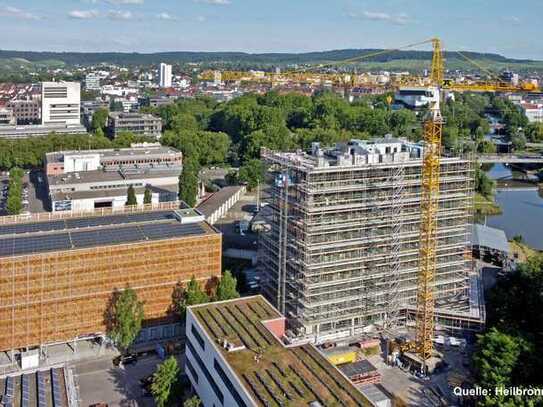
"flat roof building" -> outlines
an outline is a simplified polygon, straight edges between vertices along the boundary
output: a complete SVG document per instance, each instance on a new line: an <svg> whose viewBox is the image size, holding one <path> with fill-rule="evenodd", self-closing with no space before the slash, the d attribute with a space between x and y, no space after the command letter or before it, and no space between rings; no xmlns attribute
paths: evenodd
<svg viewBox="0 0 543 407"><path fill-rule="evenodd" d="M23 139L35 137L41 137L46 136L52 133L59 134L74 135L83 134L87 134L87 131L85 127L79 124L75 125L67 125L60 124L56 125L8 125L0 127L0 139Z"/></svg>
<svg viewBox="0 0 543 407"><path fill-rule="evenodd" d="M41 104L40 100L11 100L5 105L12 110L15 120L14 124L21 125L37 124L41 123Z"/></svg>
<svg viewBox="0 0 543 407"><path fill-rule="evenodd" d="M135 134L157 138L157 139L161 137L162 127L162 119L149 114L139 113L130 113L110 112L108 119L108 132L111 137L115 138L121 133L126 132L130 132Z"/></svg>
<svg viewBox="0 0 543 407"><path fill-rule="evenodd" d="M406 324L415 307L419 265L419 241L421 210L421 170L424 145L388 137L371 140L353 140L325 149L314 143L310 152L274 152L264 149L261 156L271 169L267 185L269 207L263 213L271 227L269 232L261 234L259 241L259 266L264 274L263 290L268 299L285 315L294 336L319 342L339 337L355 336L371 325L392 326ZM480 328L483 316L471 313L470 295L471 209L473 190L473 171L469 160L457 157L443 157L441 161L440 195L435 290L437 310L457 311L458 324L442 323L452 329L462 329L464 318Z"/></svg>
<svg viewBox="0 0 543 407"><path fill-rule="evenodd" d="M42 82L42 125L80 125L80 100L81 84L78 82Z"/></svg>
<svg viewBox="0 0 543 407"><path fill-rule="evenodd" d="M302 406L371 406L370 401L352 385L350 381L311 344L292 346L284 343L285 318L261 296L256 296L189 307L187 311L186 332L186 372L194 388L205 406L237 406L241 407L279 405Z"/></svg>
<svg viewBox="0 0 543 407"><path fill-rule="evenodd" d="M143 204L145 189L150 189L152 196L152 203L177 201L178 179L182 169L182 153L172 147L165 147L155 144L134 144L132 148L57 152L47 153L45 159L45 169L52 211L87 211L103 207L119 208L126 205L128 186L134 187L138 204Z"/></svg>
<svg viewBox="0 0 543 407"><path fill-rule="evenodd" d="M2 275L0 282L0 351L32 347L53 343L63 343L82 337L103 336L106 331L105 312L114 292L130 286L144 303L145 323L157 323L168 320L174 287L180 282L187 282L193 276L204 286L209 279L221 277L221 234L202 220L202 216L195 212L178 211L175 204L162 204L154 208L131 208L116 211L104 210L84 215L70 214L38 214L29 219L21 217L2 217L0 227L0 268Z"/></svg>

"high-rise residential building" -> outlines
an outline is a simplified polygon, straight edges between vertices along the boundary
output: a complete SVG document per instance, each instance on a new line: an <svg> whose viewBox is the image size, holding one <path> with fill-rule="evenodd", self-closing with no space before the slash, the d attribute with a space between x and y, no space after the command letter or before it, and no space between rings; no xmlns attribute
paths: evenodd
<svg viewBox="0 0 543 407"><path fill-rule="evenodd" d="M80 125L80 96L81 86L79 82L42 82L42 125Z"/></svg>
<svg viewBox="0 0 543 407"><path fill-rule="evenodd" d="M172 87L172 66L168 64L162 63L160 65L160 77L159 86L162 88L168 88Z"/></svg>
<svg viewBox="0 0 543 407"><path fill-rule="evenodd" d="M90 73L86 75L85 80L85 89L88 90L100 90L100 76L95 73Z"/></svg>
<svg viewBox="0 0 543 407"><path fill-rule="evenodd" d="M259 266L264 275L262 284L265 296L286 316L292 335L318 341L341 336L356 336L371 325L396 326L411 323L416 311L416 298L419 261L419 228L421 216L421 177L423 145L388 137L371 141L354 140L325 149L314 143L311 152L274 152L263 149L262 157L274 172L268 187L269 205L263 209L271 230L261 235L259 250ZM481 304L479 278L473 274L470 257L471 221L473 190L473 171L470 160L457 157L443 157L441 163L440 192L438 218L437 266L435 284L437 325L445 328L480 329L484 319L484 310Z"/></svg>

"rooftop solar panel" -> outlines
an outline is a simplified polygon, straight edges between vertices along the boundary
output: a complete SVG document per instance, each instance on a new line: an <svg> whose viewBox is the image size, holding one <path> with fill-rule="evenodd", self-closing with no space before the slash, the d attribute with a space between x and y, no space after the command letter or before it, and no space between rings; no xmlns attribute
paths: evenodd
<svg viewBox="0 0 543 407"><path fill-rule="evenodd" d="M123 214L93 217L89 217L57 220L51 221L4 225L0 225L0 236L21 234L30 233L58 231L69 229L114 225L134 223L160 221L161 220L173 220L174 216L172 211L157 211L153 212L145 212L129 214Z"/></svg>
<svg viewBox="0 0 543 407"><path fill-rule="evenodd" d="M75 219L70 219L66 220L66 224L69 229L101 226L121 224L145 222L173 219L173 213L170 211L162 211L158 212L146 212L131 214L126 214L112 215L100 217L94 217Z"/></svg>
<svg viewBox="0 0 543 407"><path fill-rule="evenodd" d="M41 236L15 237L0 239L0 256L10 256L24 254L28 254L67 249L71 248L70 238L68 233L62 233L60 234L56 234Z"/></svg>
<svg viewBox="0 0 543 407"><path fill-rule="evenodd" d="M0 235L4 235L19 234L28 233L45 232L57 230L61 230L65 229L65 224L64 220L58 220L54 221L20 224L4 225L0 226Z"/></svg>
<svg viewBox="0 0 543 407"><path fill-rule="evenodd" d="M131 226L129 227L125 227L113 229L101 229L88 231L72 232L71 235L73 246L77 248L89 247L112 244L126 243L144 240L146 240L137 226Z"/></svg>
<svg viewBox="0 0 543 407"><path fill-rule="evenodd" d="M152 240L165 238L172 237L178 237L194 235L203 234L204 232L203 228L198 224L163 223L165 224L157 224L141 225L140 228L145 236Z"/></svg>
<svg viewBox="0 0 543 407"><path fill-rule="evenodd" d="M66 250L136 242L150 240L156 240L205 234L206 230L199 223L187 224L172 221L167 222L136 224L121 227L113 226L87 230L66 231L39 235L22 235L0 236L0 257L5 257L28 254L43 253L53 251ZM154 215L154 220L163 220L172 215L172 212L163 212L159 213L149 213L145 215ZM130 216L133 221L143 219L135 214Z"/></svg>

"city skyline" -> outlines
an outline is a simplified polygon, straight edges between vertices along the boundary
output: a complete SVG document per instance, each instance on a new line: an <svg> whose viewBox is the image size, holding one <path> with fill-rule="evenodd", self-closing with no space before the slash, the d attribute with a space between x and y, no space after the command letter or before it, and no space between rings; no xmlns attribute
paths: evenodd
<svg viewBox="0 0 543 407"><path fill-rule="evenodd" d="M346 0L331 6L329 2L301 0L292 3L285 0L268 3L245 0L187 0L183 1L117 0L69 0L49 1L26 0L16 1L0 1L0 21L4 32L2 49L30 51L74 51L85 52L108 51L131 52L197 51L292 52L301 52L351 48L393 48L426 39L436 35L442 38L446 49L496 53L513 58L543 59L543 46L528 40L537 36L537 16L543 12L543 4L532 0L520 0L514 10L504 1L479 0L475 1L459 0L454 8L444 2L392 0L381 2L373 0L364 1ZM315 36L316 28L324 34Z"/></svg>

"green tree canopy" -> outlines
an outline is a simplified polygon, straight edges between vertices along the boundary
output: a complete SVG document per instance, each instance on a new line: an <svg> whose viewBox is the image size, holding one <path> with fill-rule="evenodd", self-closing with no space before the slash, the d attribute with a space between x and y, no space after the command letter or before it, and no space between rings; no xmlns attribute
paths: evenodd
<svg viewBox="0 0 543 407"><path fill-rule="evenodd" d="M91 124L91 129L96 133L99 129L103 132L106 126L109 112L106 108L100 108L93 114Z"/></svg>
<svg viewBox="0 0 543 407"><path fill-rule="evenodd" d="M199 172L199 165L196 158L192 156L185 156L183 166L182 172L179 178L179 199L185 202L189 207L193 207L196 205L198 192Z"/></svg>
<svg viewBox="0 0 543 407"><path fill-rule="evenodd" d="M493 195L495 186L495 181L489 178L489 176L483 171L477 167L475 174L475 190L484 196L489 197Z"/></svg>
<svg viewBox="0 0 543 407"><path fill-rule="evenodd" d="M183 406L184 407L200 407L202 404L201 400L197 397L199 396L194 396L184 401Z"/></svg>
<svg viewBox="0 0 543 407"><path fill-rule="evenodd" d="M144 197L144 204L151 204L152 202L152 191L150 190L151 189L147 187L145 188Z"/></svg>
<svg viewBox="0 0 543 407"><path fill-rule="evenodd" d="M266 168L264 164L261 160L257 159L251 159L242 166L239 170L238 177L239 181L247 183L249 189L255 189L259 183L263 183L265 175Z"/></svg>
<svg viewBox="0 0 543 407"><path fill-rule="evenodd" d="M137 205L137 200L135 190L133 186L134 185L130 185L127 190L127 198L126 205L128 206L132 206Z"/></svg>
<svg viewBox="0 0 543 407"><path fill-rule="evenodd" d="M232 276L231 272L227 270L224 273L217 287L215 296L217 301L221 301L239 298L239 294L236 288L237 284L237 280Z"/></svg>
<svg viewBox="0 0 543 407"><path fill-rule="evenodd" d="M185 288L180 283L175 287L172 295L173 307L174 311L184 319L186 313L186 309L188 306L206 303L211 300L204 290L203 291L194 275L193 276Z"/></svg>
<svg viewBox="0 0 543 407"><path fill-rule="evenodd" d="M159 365L153 376L151 387L151 392L158 407L163 407L167 405L172 395L172 389L178 379L178 377L180 370L175 356L171 356Z"/></svg>
<svg viewBox="0 0 543 407"><path fill-rule="evenodd" d="M122 291L114 293L110 306L107 312L108 335L122 352L126 351L136 338L140 331L144 315L143 306L143 302L139 301L136 293L132 288L128 287Z"/></svg>

